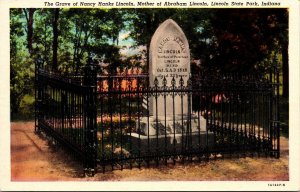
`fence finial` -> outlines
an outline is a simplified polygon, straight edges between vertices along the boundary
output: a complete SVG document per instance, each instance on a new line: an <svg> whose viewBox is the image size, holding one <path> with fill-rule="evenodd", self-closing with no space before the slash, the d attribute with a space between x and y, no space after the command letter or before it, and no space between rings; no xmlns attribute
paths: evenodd
<svg viewBox="0 0 300 192"><path fill-rule="evenodd" d="M175 87L176 83L174 76L171 81L172 88L173 87Z"/></svg>
<svg viewBox="0 0 300 192"><path fill-rule="evenodd" d="M184 85L184 81L181 75L179 82L180 86L182 87Z"/></svg>
<svg viewBox="0 0 300 192"><path fill-rule="evenodd" d="M163 81L163 86L166 87L167 83L167 81L165 77L165 75Z"/></svg>

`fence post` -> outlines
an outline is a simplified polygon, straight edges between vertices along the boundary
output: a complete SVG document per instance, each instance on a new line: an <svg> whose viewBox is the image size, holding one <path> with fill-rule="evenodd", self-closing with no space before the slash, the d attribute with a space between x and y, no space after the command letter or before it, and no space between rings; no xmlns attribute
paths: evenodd
<svg viewBox="0 0 300 192"><path fill-rule="evenodd" d="M96 173L97 159L97 141L96 137L97 129L97 116L96 103L97 77L96 66L93 66L90 61L85 68L84 81L84 85L87 89L86 93L84 93L84 120L85 138L84 136L85 141L85 145L84 168L85 174L92 176Z"/></svg>
<svg viewBox="0 0 300 192"><path fill-rule="evenodd" d="M276 150L276 154L275 157L278 158L280 157L280 118L279 101L279 96L280 92L279 87L280 89L279 75L278 64L278 60L275 56L274 58L273 63L274 70L275 86L275 96L274 100L275 106L275 111L274 118L275 125L274 125L276 129L276 136L277 144L276 142L277 148L274 150Z"/></svg>
<svg viewBox="0 0 300 192"><path fill-rule="evenodd" d="M270 93L270 98L271 102L270 111L271 115L270 116L270 122L271 148L271 152L268 154L274 157L279 158L280 156L280 131L279 110L279 73L277 64L278 62L276 57L273 58L272 66L270 72L270 83L272 87Z"/></svg>
<svg viewBox="0 0 300 192"><path fill-rule="evenodd" d="M35 65L35 132L39 132L40 131L39 126L41 102L42 102L41 99L42 93L41 82L39 80L39 73L40 69L44 63L42 59L40 57L36 60Z"/></svg>

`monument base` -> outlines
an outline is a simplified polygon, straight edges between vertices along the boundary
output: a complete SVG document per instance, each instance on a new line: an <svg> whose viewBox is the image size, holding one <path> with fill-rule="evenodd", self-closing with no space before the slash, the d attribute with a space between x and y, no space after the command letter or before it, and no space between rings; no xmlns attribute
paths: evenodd
<svg viewBox="0 0 300 192"><path fill-rule="evenodd" d="M158 116L157 118L152 116L148 117L143 117L136 123L136 127L139 133L132 133L129 135L127 135L129 140L131 144L131 148L133 153L141 153L145 154L152 153L150 154L156 153L173 154L174 151L179 152L186 152L192 150L199 150L200 147L204 149L213 146L214 138L212 132L207 131L206 124L206 120L201 116L199 117L195 115L189 116L183 116L181 115L172 117Z"/></svg>
<svg viewBox="0 0 300 192"><path fill-rule="evenodd" d="M140 134L143 135L147 135L152 136L159 135L174 134L190 133L197 132L206 131L206 118L205 120L202 116L190 115L192 116L182 115L172 117L170 116L156 116L144 117L140 118L140 120L136 122L136 127Z"/></svg>
<svg viewBox="0 0 300 192"><path fill-rule="evenodd" d="M214 140L214 136L212 132L201 131L200 133L195 132L187 135L185 134L169 134L165 135L153 136L140 135L136 133L132 133L131 135L128 135L128 140L130 140L132 145L131 146L131 153L136 154L140 154L149 155L158 153L167 155L170 154L174 154L174 152L183 154L195 151L199 152L199 151L207 149L213 146Z"/></svg>

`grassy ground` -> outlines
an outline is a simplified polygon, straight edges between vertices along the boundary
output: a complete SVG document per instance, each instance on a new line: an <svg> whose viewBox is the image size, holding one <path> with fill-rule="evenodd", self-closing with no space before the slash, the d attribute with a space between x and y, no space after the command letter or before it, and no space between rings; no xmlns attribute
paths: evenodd
<svg viewBox="0 0 300 192"><path fill-rule="evenodd" d="M24 96L24 97L21 101L18 113L12 113L11 116L11 120L14 121L26 121L33 120L35 113L34 115L35 110L34 105L35 100L34 96L28 94Z"/></svg>

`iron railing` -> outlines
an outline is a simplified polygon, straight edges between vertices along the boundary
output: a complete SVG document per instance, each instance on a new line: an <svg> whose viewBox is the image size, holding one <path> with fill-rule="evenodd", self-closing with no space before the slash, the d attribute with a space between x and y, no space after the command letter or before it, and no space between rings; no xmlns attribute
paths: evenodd
<svg viewBox="0 0 300 192"><path fill-rule="evenodd" d="M44 132L70 151L83 162L85 170L93 174L97 171L104 172L108 170L147 166L180 161L200 161L220 157L229 156L262 155L279 157L279 112L278 107L279 85L279 77L276 68L268 75L198 74L192 75L186 83L181 79L173 79L170 85L165 78L160 85L158 79L154 80L153 86L149 86L149 78L146 74L130 75L97 75L97 67L89 65L85 69L85 74L81 76L64 76L46 71L41 67L36 68L36 130Z"/></svg>

